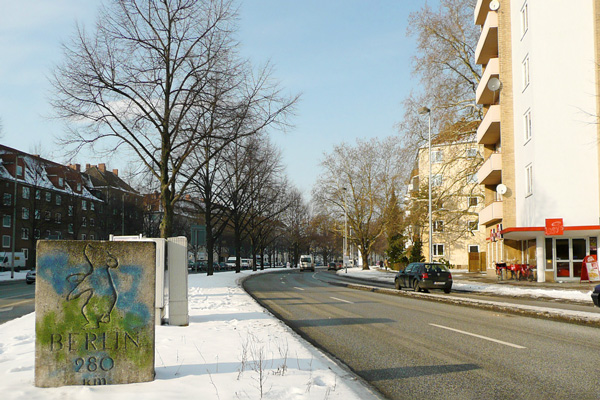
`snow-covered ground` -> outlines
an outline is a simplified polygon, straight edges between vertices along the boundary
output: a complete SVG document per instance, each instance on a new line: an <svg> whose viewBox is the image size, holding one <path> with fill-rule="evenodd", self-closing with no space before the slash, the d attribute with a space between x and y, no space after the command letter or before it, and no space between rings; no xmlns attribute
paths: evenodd
<svg viewBox="0 0 600 400"><path fill-rule="evenodd" d="M453 289L470 292L481 292L498 295L531 297L568 300L590 303L592 291L587 290L567 289L531 288L520 287L507 284L493 284L473 282L459 278L459 274L467 272L466 270L452 270L452 273L455 278L453 281ZM372 266L370 270L362 270L362 268L348 268L347 275L358 278L390 283L394 282L395 272L382 270ZM346 274L345 268L336 272L341 275Z"/></svg>
<svg viewBox="0 0 600 400"><path fill-rule="evenodd" d="M124 385L98 386L76 386L53 388L38 388L34 386L34 332L35 318L34 313L0 325L0 396L2 400L17 399L94 399L129 400L133 398L146 399L267 399L341 399L345 400L378 398L352 375L306 342L255 302L240 286L240 280L253 272L225 272L209 277L199 274L189 275L189 301L190 323L188 327L158 326L156 333L156 353L155 360L156 378L153 382ZM6 280L6 273L0 273L0 279Z"/></svg>

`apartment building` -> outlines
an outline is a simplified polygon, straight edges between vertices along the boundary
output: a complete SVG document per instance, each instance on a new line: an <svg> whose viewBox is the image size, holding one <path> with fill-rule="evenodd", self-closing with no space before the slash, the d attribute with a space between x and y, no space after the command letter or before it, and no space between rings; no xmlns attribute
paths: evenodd
<svg viewBox="0 0 600 400"><path fill-rule="evenodd" d="M81 171L80 165L62 165L38 156L0 145L0 216L2 223L0 227L1 252L23 252L26 259L26 268L35 267L35 256L37 239L99 240L108 239L109 234L141 234L142 197L118 177L116 171L108 172L103 164L98 167L88 166L90 175ZM102 174L95 173L104 170Z"/></svg>
<svg viewBox="0 0 600 400"><path fill-rule="evenodd" d="M476 48L475 61L482 66L482 78L477 89L477 103L483 105L486 113L477 131L477 142L484 146L484 162L478 173L478 180L485 190L485 208L479 213L479 222L486 232L487 272L494 275L496 262L523 263L537 266L537 281L576 281L580 279L583 259L586 255L596 254L600 232L600 175L599 171L600 115L599 87L600 3L589 0L556 1L511 0L477 0L473 22L481 27L481 35Z"/></svg>
<svg viewBox="0 0 600 400"><path fill-rule="evenodd" d="M432 142L431 157L432 218L432 239L429 238L428 205L429 175L429 146L420 147L416 158L409 189L407 210L409 214L408 219L412 216L411 237L417 236L421 238L423 253L426 260L430 260L430 242L433 261L447 261L458 268L467 268L471 257L471 266L479 264L479 260L485 260L486 243L484 232L480 227L478 221L478 214L483 205L483 191L477 180L476 170L481 163L481 147L476 143L472 134L467 133L451 141L436 139Z"/></svg>

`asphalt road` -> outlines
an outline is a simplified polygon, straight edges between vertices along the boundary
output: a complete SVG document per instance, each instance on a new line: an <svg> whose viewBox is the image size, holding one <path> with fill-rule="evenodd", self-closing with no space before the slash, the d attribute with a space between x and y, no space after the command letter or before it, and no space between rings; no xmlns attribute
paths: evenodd
<svg viewBox="0 0 600 400"><path fill-rule="evenodd" d="M245 281L244 286L248 292L304 337L341 361L389 399L483 399L596 399L600 397L598 374L600 359L600 330L594 328L410 298L354 290L328 284L331 274L321 269L314 273L287 270L279 273L257 275Z"/></svg>
<svg viewBox="0 0 600 400"><path fill-rule="evenodd" d="M35 307L35 284L27 285L24 280L20 280L16 281L0 281L0 324L1 324L29 313L33 312Z"/></svg>

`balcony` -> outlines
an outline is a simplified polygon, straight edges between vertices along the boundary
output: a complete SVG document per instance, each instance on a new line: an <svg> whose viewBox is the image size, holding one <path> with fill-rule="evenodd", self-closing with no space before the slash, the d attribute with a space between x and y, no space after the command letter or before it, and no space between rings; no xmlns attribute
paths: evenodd
<svg viewBox="0 0 600 400"><path fill-rule="evenodd" d="M502 174L502 154L498 153L493 153L484 163L478 171L477 173L478 179L478 184L488 185L492 185L497 184L501 182Z"/></svg>
<svg viewBox="0 0 600 400"><path fill-rule="evenodd" d="M488 110L480 124L477 130L477 143L485 145L493 145L499 142L500 138L500 128L501 124L500 113L500 105L492 105Z"/></svg>
<svg viewBox="0 0 600 400"><path fill-rule="evenodd" d="M478 42L475 53L475 60L477 64L482 65L487 64L490 58L498 58L498 14L495 12L490 12L482 28L481 35Z"/></svg>
<svg viewBox="0 0 600 400"><path fill-rule="evenodd" d="M499 222L503 219L503 202L493 202L479 212L479 225L488 225Z"/></svg>
<svg viewBox="0 0 600 400"><path fill-rule="evenodd" d="M489 5L489 4L492 0L478 0L475 7L474 12L474 21L475 25L483 25L488 14L490 10Z"/></svg>
<svg viewBox="0 0 600 400"><path fill-rule="evenodd" d="M489 60L489 61L482 76L481 80L477 88L476 95L476 100L477 104L492 104L496 103L499 99L499 90L495 92L491 91L488 87L488 83L490 79L494 77L499 78L499 62L498 58L493 58Z"/></svg>

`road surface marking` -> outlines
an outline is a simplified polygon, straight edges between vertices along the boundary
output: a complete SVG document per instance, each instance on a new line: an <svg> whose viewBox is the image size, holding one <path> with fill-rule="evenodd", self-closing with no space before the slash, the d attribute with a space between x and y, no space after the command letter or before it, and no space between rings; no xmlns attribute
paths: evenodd
<svg viewBox="0 0 600 400"><path fill-rule="evenodd" d="M332 299L343 302L351 304L355 304L353 302L341 299L334 297L329 297Z"/></svg>
<svg viewBox="0 0 600 400"><path fill-rule="evenodd" d="M467 332L452 328L444 326L433 324L429 324L429 325L448 330L467 335L475 337L493 342L516 348L521 349L525 349L526 347L507 342L479 335L473 333Z"/></svg>
<svg viewBox="0 0 600 400"><path fill-rule="evenodd" d="M34 302L34 299L27 299L29 300L24 300L15 302L11 302L4 305L9 307L13 306L16 306L21 304L25 304Z"/></svg>
<svg viewBox="0 0 600 400"><path fill-rule="evenodd" d="M293 287L298 290L304 291L305 289L298 287Z"/></svg>
<svg viewBox="0 0 600 400"><path fill-rule="evenodd" d="M0 312L5 312L12 311L14 307L9 307L7 308L2 308L1 307Z"/></svg>

